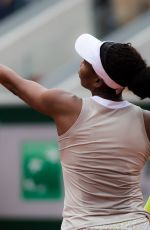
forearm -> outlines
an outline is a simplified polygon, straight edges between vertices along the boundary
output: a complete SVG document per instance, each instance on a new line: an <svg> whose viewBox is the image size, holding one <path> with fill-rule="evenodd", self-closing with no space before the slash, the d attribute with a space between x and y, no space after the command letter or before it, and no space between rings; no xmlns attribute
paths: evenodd
<svg viewBox="0 0 150 230"><path fill-rule="evenodd" d="M7 67L2 65L0 65L0 83L6 88L10 91L14 93L15 94L17 94L17 85L20 84L18 83L22 81L22 78L14 72L14 71Z"/></svg>
<svg viewBox="0 0 150 230"><path fill-rule="evenodd" d="M41 110L41 108L39 108L39 103L36 102L39 100L40 100L40 95L46 90L44 87L37 83L29 80L27 80L18 75L16 72L6 66L0 65L0 83L6 88L14 94L20 98L32 107L38 110Z"/></svg>

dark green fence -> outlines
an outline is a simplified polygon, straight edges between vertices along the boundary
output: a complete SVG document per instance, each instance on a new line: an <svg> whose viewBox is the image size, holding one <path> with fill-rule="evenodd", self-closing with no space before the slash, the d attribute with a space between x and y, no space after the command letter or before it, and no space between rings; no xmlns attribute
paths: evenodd
<svg viewBox="0 0 150 230"><path fill-rule="evenodd" d="M19 220L0 220L0 229L3 230L60 230L61 226L61 220L29 220L21 220L17 219Z"/></svg>

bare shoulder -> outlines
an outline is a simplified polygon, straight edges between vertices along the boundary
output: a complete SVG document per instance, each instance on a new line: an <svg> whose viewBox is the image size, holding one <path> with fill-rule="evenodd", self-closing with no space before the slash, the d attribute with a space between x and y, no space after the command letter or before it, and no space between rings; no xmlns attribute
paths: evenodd
<svg viewBox="0 0 150 230"><path fill-rule="evenodd" d="M147 110L143 110L144 121L145 120L147 122L150 122L150 111ZM149 123L149 124L150 124L150 123Z"/></svg>
<svg viewBox="0 0 150 230"><path fill-rule="evenodd" d="M47 89L43 94L43 100L46 100L47 102L47 98L49 100L58 100L58 101L65 98L66 99L68 99L74 97L75 95L70 92L62 90L63 89L54 88L52 89Z"/></svg>
<svg viewBox="0 0 150 230"><path fill-rule="evenodd" d="M61 115L68 113L77 111L77 112L81 109L82 103L82 99L79 97L69 92L59 89L48 89L42 94L42 98L43 104L45 104L47 107L47 111L48 115L52 116L53 117L59 115L61 112Z"/></svg>
<svg viewBox="0 0 150 230"><path fill-rule="evenodd" d="M150 140L150 111L144 110L143 111L143 115L144 119L145 127L149 140Z"/></svg>
<svg viewBox="0 0 150 230"><path fill-rule="evenodd" d="M42 100L44 105L47 109L46 110L46 114L52 117L55 121L55 122L57 129L58 135L61 135L67 131L73 124L77 119L81 111L82 105L82 99L79 97L71 93L58 89L53 89L51 90L46 90L42 95Z"/></svg>

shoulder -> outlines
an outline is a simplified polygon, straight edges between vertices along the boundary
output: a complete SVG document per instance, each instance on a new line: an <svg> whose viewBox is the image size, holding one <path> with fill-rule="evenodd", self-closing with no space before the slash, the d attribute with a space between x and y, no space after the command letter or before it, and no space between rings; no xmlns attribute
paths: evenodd
<svg viewBox="0 0 150 230"><path fill-rule="evenodd" d="M150 111L144 110L143 109L143 114L144 120L147 126L148 124L150 127Z"/></svg>
<svg viewBox="0 0 150 230"><path fill-rule="evenodd" d="M144 110L143 111L143 115L145 126L146 131L149 139L150 141L150 111Z"/></svg>
<svg viewBox="0 0 150 230"><path fill-rule="evenodd" d="M81 111L82 105L82 98L79 97L71 93L67 92L63 90L57 89L49 89L51 90L46 90L42 95L42 102L46 108L46 113L47 115L52 117L55 121L55 122L57 129L58 134L61 135L67 131L77 119Z"/></svg>
<svg viewBox="0 0 150 230"><path fill-rule="evenodd" d="M133 107L136 112L140 112L141 115L142 113L142 117L144 121L145 125L145 127L150 127L150 111L142 109L141 107L133 104L130 105L132 105L132 109Z"/></svg>
<svg viewBox="0 0 150 230"><path fill-rule="evenodd" d="M81 98L69 92L59 89L48 89L44 91L42 95L42 99L43 103L51 103L55 104L53 103L65 104L70 103L68 104L77 103L82 100Z"/></svg>
<svg viewBox="0 0 150 230"><path fill-rule="evenodd" d="M73 111L80 110L80 109L82 105L82 98L79 97L69 92L59 89L47 89L42 95L42 102L47 106L47 110L51 113L48 115L56 116L58 112L58 114L68 113L69 111Z"/></svg>

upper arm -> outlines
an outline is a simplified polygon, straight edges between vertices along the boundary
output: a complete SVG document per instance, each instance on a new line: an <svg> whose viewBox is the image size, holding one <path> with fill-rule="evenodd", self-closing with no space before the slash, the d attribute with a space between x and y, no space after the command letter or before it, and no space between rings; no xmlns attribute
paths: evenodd
<svg viewBox="0 0 150 230"><path fill-rule="evenodd" d="M76 112L80 111L81 107L81 98L78 97L74 95L73 94L60 89L49 89L44 92L43 93L41 98L42 104L46 111L47 115L51 116L54 118L56 118L60 116L65 116L70 114Z"/></svg>
<svg viewBox="0 0 150 230"><path fill-rule="evenodd" d="M11 69L5 66L0 66L0 81L2 85L19 97L29 105L33 108L42 113L50 116L54 118L58 118L61 113L61 115L72 114L76 111L79 111L81 107L81 99L69 93L62 90L56 89L48 89L41 85L33 81L28 80L24 79Z"/></svg>
<svg viewBox="0 0 150 230"><path fill-rule="evenodd" d="M46 115L50 116L55 119L61 115L67 115L71 112L76 111L77 108L80 103L80 99L70 93L60 89L48 89L44 87L37 83L30 81L26 81L25 79L23 86L19 86L18 93L20 97L21 98L29 105L33 108L42 113ZM27 86L24 85L27 84Z"/></svg>
<svg viewBox="0 0 150 230"><path fill-rule="evenodd" d="M36 110L55 119L56 118L61 115L66 115L70 113L71 112L76 111L78 106L80 103L80 99L74 95L70 93L60 89L48 89L37 83L32 81L22 79L16 88L15 94L18 96L30 106Z"/></svg>

